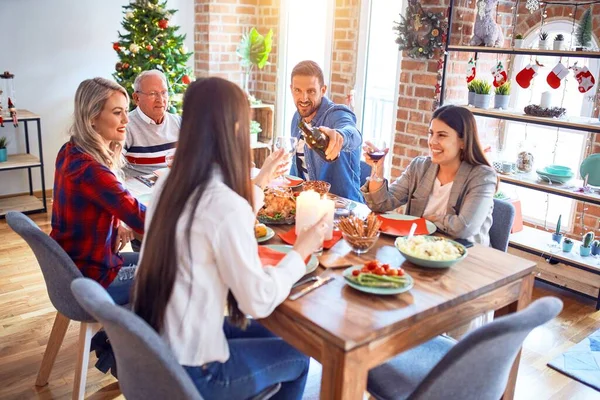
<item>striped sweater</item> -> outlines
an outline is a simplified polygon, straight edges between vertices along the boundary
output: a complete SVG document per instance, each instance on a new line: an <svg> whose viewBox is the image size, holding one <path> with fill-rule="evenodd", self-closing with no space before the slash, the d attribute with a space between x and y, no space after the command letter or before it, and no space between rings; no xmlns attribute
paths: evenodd
<svg viewBox="0 0 600 400"><path fill-rule="evenodd" d="M151 173L157 169L166 167L165 156L171 152L175 147L178 138L181 125L181 117L175 114L165 113L165 117L162 123L157 125L138 108L136 108L129 115L129 122L127 125L127 131L126 142L124 148L124 154L128 162L125 171L128 176L137 176Z"/></svg>

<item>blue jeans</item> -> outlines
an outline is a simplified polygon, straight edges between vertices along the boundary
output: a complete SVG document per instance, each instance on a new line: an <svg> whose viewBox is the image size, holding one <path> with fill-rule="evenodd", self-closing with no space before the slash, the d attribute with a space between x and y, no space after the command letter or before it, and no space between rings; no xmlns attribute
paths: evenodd
<svg viewBox="0 0 600 400"><path fill-rule="evenodd" d="M201 395L207 399L246 399L277 383L282 383L281 389L272 399L300 400L304 391L309 367L309 358L279 338L255 321L251 321L246 330L242 330L230 324L226 320L223 328L228 341L230 357L225 363L211 362L202 367L198 366L184 366L185 370L192 379Z"/></svg>
<svg viewBox="0 0 600 400"><path fill-rule="evenodd" d="M106 289L109 294L117 305L124 305L129 303L131 288L134 282L135 270L136 270L139 258L139 253L121 253L124 262L117 276Z"/></svg>

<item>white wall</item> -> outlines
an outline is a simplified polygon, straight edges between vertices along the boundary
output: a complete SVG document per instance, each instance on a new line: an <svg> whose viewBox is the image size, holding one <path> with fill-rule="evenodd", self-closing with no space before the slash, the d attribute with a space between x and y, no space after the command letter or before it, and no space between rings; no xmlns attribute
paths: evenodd
<svg viewBox="0 0 600 400"><path fill-rule="evenodd" d="M98 76L112 79L111 75L118 60L111 44L118 39L117 32L121 27L123 17L122 6L128 4L129 0L1 0L0 19L2 23L2 41L0 57L0 72L8 70L15 75L15 105L19 108L27 109L41 116L43 149L47 190L52 188L54 177L54 163L58 150L67 139L67 133L73 110L73 99L77 87L82 80ZM168 0L168 8L180 10L172 17L171 26L180 25L180 33L186 33L186 46L193 51L194 0ZM28 191L26 170L0 172L0 195ZM8 136L10 143L8 149L9 154L26 152L23 127L15 128L5 122L5 127L0 129L0 136ZM36 130L34 124L29 123L30 143L37 154ZM34 190L41 189L39 173L34 170ZM193 68L193 56L188 64Z"/></svg>

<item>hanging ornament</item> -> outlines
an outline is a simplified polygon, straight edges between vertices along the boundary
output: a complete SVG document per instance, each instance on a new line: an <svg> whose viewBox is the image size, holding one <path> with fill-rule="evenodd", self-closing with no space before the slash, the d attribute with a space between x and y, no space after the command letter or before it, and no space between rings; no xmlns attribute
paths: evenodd
<svg viewBox="0 0 600 400"><path fill-rule="evenodd" d="M168 20L164 19L160 19L162 20L159 20L158 25L161 29L167 29L168 27Z"/></svg>
<svg viewBox="0 0 600 400"><path fill-rule="evenodd" d="M181 79L181 82L186 85L190 84L191 80L189 76L188 75L184 75Z"/></svg>
<svg viewBox="0 0 600 400"><path fill-rule="evenodd" d="M507 79L507 73L501 61L498 61L497 65L491 69L491 72L494 78L494 79L493 83L494 87L499 87L506 83Z"/></svg>
<svg viewBox="0 0 600 400"><path fill-rule="evenodd" d="M188 50L188 48L184 45L182 45L179 50L181 54L187 54Z"/></svg>
<svg viewBox="0 0 600 400"><path fill-rule="evenodd" d="M133 43L129 46L129 48L130 52L134 54L138 53L140 49L140 48L137 44Z"/></svg>
<svg viewBox="0 0 600 400"><path fill-rule="evenodd" d="M123 67L123 64L121 62L117 62L115 66L116 71L122 71Z"/></svg>
<svg viewBox="0 0 600 400"><path fill-rule="evenodd" d="M516 75L516 80L519 85L525 89L530 87L531 81L537 74L539 67L537 64L529 64L522 70Z"/></svg>
<svg viewBox="0 0 600 400"><path fill-rule="evenodd" d="M536 11L540 8L540 1L538 0L527 0L526 3L526 9L529 10L530 13L534 13Z"/></svg>
<svg viewBox="0 0 600 400"><path fill-rule="evenodd" d="M150 44L149 43L146 47L146 48L148 51L152 51L153 50L153 46Z"/></svg>
<svg viewBox="0 0 600 400"><path fill-rule="evenodd" d="M128 63L123 63L122 66L123 69L128 69L130 66L130 64Z"/></svg>
<svg viewBox="0 0 600 400"><path fill-rule="evenodd" d="M132 12L127 12L125 15L126 19L132 19L134 15Z"/></svg>
<svg viewBox="0 0 600 400"><path fill-rule="evenodd" d="M546 80L550 87L554 89L558 89L560 87L562 79L568 74L568 69L563 64L559 62L552 70L548 75Z"/></svg>
<svg viewBox="0 0 600 400"><path fill-rule="evenodd" d="M470 58L467 67L466 82L469 83L473 81L475 79L476 75L476 60L473 59L475 58Z"/></svg>
<svg viewBox="0 0 600 400"><path fill-rule="evenodd" d="M114 42L113 45L113 49L118 52L122 51L121 50L121 47L119 43L118 42Z"/></svg>
<svg viewBox="0 0 600 400"><path fill-rule="evenodd" d="M578 67L577 62L569 68L573 70L573 72L575 77L578 83L578 89L580 93L584 93L590 90L595 84L595 79L587 67L583 66L584 67Z"/></svg>

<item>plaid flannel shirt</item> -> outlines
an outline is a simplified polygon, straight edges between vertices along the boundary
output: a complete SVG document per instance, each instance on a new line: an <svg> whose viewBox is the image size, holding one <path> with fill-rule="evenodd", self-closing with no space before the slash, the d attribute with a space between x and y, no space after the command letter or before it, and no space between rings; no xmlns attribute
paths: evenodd
<svg viewBox="0 0 600 400"><path fill-rule="evenodd" d="M123 263L122 257L113 250L117 237L117 229L121 220L138 233L143 234L146 207L135 199L123 186L112 171L95 160L81 149L71 140L60 149L56 161L52 215L52 229L50 236L57 241L72 259L84 276L95 280L107 288L114 279Z"/></svg>

